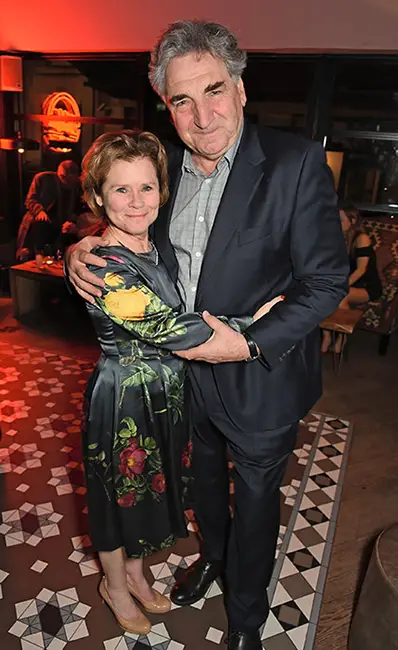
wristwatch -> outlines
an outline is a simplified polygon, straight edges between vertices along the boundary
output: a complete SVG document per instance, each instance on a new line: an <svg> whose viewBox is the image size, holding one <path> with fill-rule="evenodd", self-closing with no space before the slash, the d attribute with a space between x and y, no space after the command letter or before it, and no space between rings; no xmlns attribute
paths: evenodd
<svg viewBox="0 0 398 650"><path fill-rule="evenodd" d="M259 352L257 345L253 339L245 332L243 332L243 336L244 336L247 342L249 350L249 357L244 361L249 362L259 359L261 355L261 351Z"/></svg>

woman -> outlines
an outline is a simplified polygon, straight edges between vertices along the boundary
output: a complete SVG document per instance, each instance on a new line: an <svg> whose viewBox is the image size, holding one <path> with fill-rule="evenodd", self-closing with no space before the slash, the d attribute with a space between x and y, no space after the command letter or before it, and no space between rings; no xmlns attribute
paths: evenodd
<svg viewBox="0 0 398 650"><path fill-rule="evenodd" d="M346 309L378 300L382 293L382 286L378 273L375 253L369 236L357 228L359 212L355 207L349 206L340 210L341 223L346 243L350 266L349 287L349 292L339 305L341 309ZM322 352L327 352L332 341L331 331L323 330ZM342 350L342 335L338 335L335 344L335 351L340 354Z"/></svg>
<svg viewBox="0 0 398 650"><path fill-rule="evenodd" d="M88 504L92 542L97 551L105 574L100 584L100 593L113 612L120 626L131 633L147 634L151 624L137 607L131 595L149 612L166 612L170 607L169 600L149 587L143 573L142 557L174 544L175 538L187 536L182 499L182 467L190 465L188 425L184 416L184 362L171 353L201 344L211 337L212 331L198 313L183 313L179 295L149 238L148 229L157 217L159 208L168 198L166 154L158 139L150 133L126 131L105 134L95 141L83 161L83 185L87 202L92 211L107 222L104 245L92 251L107 261L106 268L91 267L105 282L105 289L94 305L87 305L103 352L87 388L87 421L83 444L88 493ZM227 321L230 326L242 330L254 320L251 316ZM279 298L261 307L254 317L263 316Z"/></svg>

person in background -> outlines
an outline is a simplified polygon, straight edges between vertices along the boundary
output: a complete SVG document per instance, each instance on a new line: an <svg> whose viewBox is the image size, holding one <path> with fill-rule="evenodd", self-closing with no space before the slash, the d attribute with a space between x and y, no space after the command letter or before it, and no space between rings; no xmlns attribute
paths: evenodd
<svg viewBox="0 0 398 650"><path fill-rule="evenodd" d="M48 245L52 254L59 248L64 248L76 240L76 229L75 220L81 209L81 197L80 174L78 165L70 159L60 163L56 172L41 172L35 175L28 192L25 203L27 211L22 220L17 237L17 259L26 259L34 256L35 251L41 251Z"/></svg>
<svg viewBox="0 0 398 650"><path fill-rule="evenodd" d="M375 301L379 299L382 293L382 286L378 272L375 254L370 237L358 227L359 211L353 205L340 209L340 218L350 264L349 291L339 305L340 309L349 309L359 305L365 305L370 301ZM324 354L329 350L332 342L332 333L328 330L323 330L323 336L321 349ZM343 337L340 333L336 338L334 348L336 353L341 354Z"/></svg>

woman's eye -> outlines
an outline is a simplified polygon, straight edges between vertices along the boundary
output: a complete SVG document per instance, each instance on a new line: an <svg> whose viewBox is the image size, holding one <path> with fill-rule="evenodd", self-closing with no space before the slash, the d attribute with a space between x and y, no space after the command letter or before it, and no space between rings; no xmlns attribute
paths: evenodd
<svg viewBox="0 0 398 650"><path fill-rule="evenodd" d="M145 185L143 188L143 191L148 192L152 190L153 188L153 187L149 185Z"/></svg>
<svg viewBox="0 0 398 650"><path fill-rule="evenodd" d="M124 187L120 187L115 190L119 193L124 193L126 192L126 188Z"/></svg>

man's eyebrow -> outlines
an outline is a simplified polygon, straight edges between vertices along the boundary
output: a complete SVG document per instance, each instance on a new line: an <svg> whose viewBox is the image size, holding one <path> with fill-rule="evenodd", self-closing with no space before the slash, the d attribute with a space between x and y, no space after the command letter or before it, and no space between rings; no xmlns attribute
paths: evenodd
<svg viewBox="0 0 398 650"><path fill-rule="evenodd" d="M204 92L206 93L214 91L225 86L225 81L217 81L219 82L212 83L205 87ZM182 94L178 94L171 96L169 100L171 104L174 104L184 99L189 98L189 97L190 96L185 93L180 93Z"/></svg>
<svg viewBox="0 0 398 650"><path fill-rule="evenodd" d="M205 91L206 93L211 92L225 86L225 81L219 81L212 84L208 84L210 85L206 86Z"/></svg>

